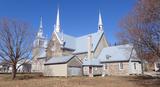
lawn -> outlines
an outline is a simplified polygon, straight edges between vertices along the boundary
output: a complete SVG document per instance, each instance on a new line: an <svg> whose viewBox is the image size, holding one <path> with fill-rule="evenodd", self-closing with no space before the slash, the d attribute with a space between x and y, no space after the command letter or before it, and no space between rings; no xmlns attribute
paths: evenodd
<svg viewBox="0 0 160 87"><path fill-rule="evenodd" d="M40 75L24 74L18 75L17 79L15 80L11 80L9 75L3 75L1 73L0 78L0 87L160 87L160 79L156 78L154 78L147 76L144 77L140 76L127 76L123 77L117 76L97 77L92 78L86 77L67 77L69 78L63 77L44 77Z"/></svg>

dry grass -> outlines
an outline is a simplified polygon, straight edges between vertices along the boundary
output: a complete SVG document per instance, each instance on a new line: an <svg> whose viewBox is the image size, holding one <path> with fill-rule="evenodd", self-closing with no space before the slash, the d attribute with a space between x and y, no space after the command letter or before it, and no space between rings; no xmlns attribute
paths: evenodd
<svg viewBox="0 0 160 87"><path fill-rule="evenodd" d="M119 77L109 76L104 78L100 77L89 78L87 77L67 77L69 78L61 77L42 77L38 75L39 76L33 75L27 75L23 74L25 75L18 75L18 78L15 80L14 81L9 79L9 75L0 75L0 87L159 87L160 79L158 79L147 77Z"/></svg>

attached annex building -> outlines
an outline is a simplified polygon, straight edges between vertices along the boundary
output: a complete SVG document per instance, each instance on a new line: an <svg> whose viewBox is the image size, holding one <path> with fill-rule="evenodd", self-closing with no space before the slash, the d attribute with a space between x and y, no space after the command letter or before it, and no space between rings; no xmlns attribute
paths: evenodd
<svg viewBox="0 0 160 87"><path fill-rule="evenodd" d="M101 13L99 13L99 19L98 28L97 32L82 36L78 37L71 36L66 34L61 31L59 14L59 10L58 8L57 15L56 24L55 24L51 39L47 41L46 37L44 37L43 33L42 18L40 22L40 27L35 40L34 42L34 46L33 53L34 58L32 62L32 72L41 72L46 76L75 76L90 75L88 76L100 75L104 76L109 75L125 75L136 74L140 74L142 73L141 66L141 62L138 57L137 59L136 53L132 45L127 44L125 45L113 46L109 46L104 34Z"/></svg>

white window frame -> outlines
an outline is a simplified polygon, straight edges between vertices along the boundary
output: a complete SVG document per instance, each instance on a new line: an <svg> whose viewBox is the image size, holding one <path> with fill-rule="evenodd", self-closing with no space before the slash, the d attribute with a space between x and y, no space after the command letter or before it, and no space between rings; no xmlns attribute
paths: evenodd
<svg viewBox="0 0 160 87"><path fill-rule="evenodd" d="M106 62L105 66L105 70L109 69L108 68L108 64Z"/></svg>
<svg viewBox="0 0 160 87"><path fill-rule="evenodd" d="M95 67L95 71L99 70L97 69L99 68Z"/></svg>
<svg viewBox="0 0 160 87"><path fill-rule="evenodd" d="M45 41L39 40L39 46L43 46L44 42Z"/></svg>
<svg viewBox="0 0 160 87"><path fill-rule="evenodd" d="M134 69L136 70L137 69L137 65L134 61Z"/></svg>
<svg viewBox="0 0 160 87"><path fill-rule="evenodd" d="M119 65L119 70L123 70L124 68L123 62L120 62ZM122 68L121 66L122 63Z"/></svg>

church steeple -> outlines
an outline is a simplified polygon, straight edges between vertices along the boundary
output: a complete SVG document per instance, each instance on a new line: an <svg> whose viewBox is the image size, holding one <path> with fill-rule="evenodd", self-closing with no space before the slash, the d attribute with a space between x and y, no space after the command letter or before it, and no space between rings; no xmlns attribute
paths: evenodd
<svg viewBox="0 0 160 87"><path fill-rule="evenodd" d="M44 36L43 31L42 17L41 16L40 21L39 29L36 36L36 37L34 41L34 47L40 47L45 48L47 45L47 38Z"/></svg>
<svg viewBox="0 0 160 87"><path fill-rule="evenodd" d="M103 31L103 25L102 21L101 12L99 10L99 16L98 27L98 31Z"/></svg>
<svg viewBox="0 0 160 87"><path fill-rule="evenodd" d="M55 30L56 32L60 32L61 31L60 27L60 23L59 12L59 7L57 10L57 17L56 21Z"/></svg>
<svg viewBox="0 0 160 87"><path fill-rule="evenodd" d="M39 32L38 30L37 37L38 37L42 38L43 36L43 26L42 21L42 17L41 15L40 21Z"/></svg>

